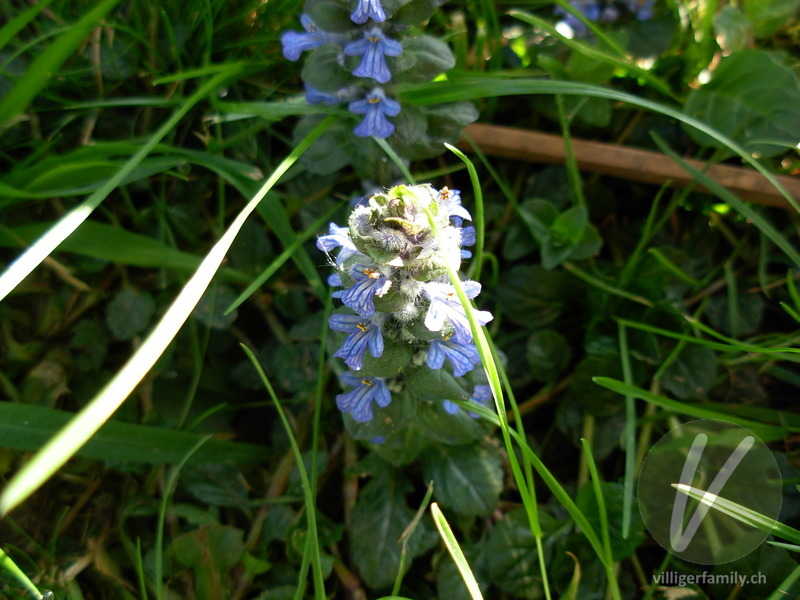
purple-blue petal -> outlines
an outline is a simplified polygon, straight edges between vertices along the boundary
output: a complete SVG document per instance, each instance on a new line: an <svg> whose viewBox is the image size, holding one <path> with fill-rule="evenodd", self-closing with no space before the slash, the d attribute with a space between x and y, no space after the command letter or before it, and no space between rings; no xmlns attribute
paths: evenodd
<svg viewBox="0 0 800 600"><path fill-rule="evenodd" d="M380 0L358 0L357 6L351 15L351 20L358 24L364 24L370 19L376 23L385 21L386 16L382 6Z"/></svg>

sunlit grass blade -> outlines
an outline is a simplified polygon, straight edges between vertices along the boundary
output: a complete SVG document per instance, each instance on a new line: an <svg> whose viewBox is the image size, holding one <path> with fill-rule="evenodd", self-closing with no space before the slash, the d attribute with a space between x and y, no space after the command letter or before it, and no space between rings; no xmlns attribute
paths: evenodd
<svg viewBox="0 0 800 600"><path fill-rule="evenodd" d="M189 317L213 278L247 218L288 169L310 145L332 125L334 118L329 117L318 125L278 166L259 191L238 214L228 229L207 255L196 272L188 282L158 323L134 354L103 389L11 479L0 495L0 515L6 514L29 496L67 461L100 427L116 410L152 367Z"/></svg>
<svg viewBox="0 0 800 600"><path fill-rule="evenodd" d="M92 29L112 10L119 0L105 0L88 12L74 25L65 31L34 60L16 84L0 101L0 132L11 125L26 109L53 76L59 72L60 68L75 51Z"/></svg>
<svg viewBox="0 0 800 600"><path fill-rule="evenodd" d="M795 529L744 506L709 492L684 484L677 483L670 485L675 489L704 504L745 524L795 543L800 543L800 530Z"/></svg>
<svg viewBox="0 0 800 600"><path fill-rule="evenodd" d="M446 547L453 559L465 584L470 595L473 600L483 600L478 584L460 547L446 519L436 503L431 503L431 513L435 524Z"/></svg>
<svg viewBox="0 0 800 600"><path fill-rule="evenodd" d="M19 568L13 560L0 547L0 569L4 570L7 572L23 586L27 589L30 594L37 600L43 597L42 595L35 585L28 577L23 570Z"/></svg>
<svg viewBox="0 0 800 600"><path fill-rule="evenodd" d="M125 178L180 121L193 106L211 93L224 82L242 70L241 65L228 65L228 68L202 84L171 116L126 164L102 186L79 205L68 212L52 227L9 266L0 276L0 301L4 298L48 256L84 222L88 217Z"/></svg>
<svg viewBox="0 0 800 600"><path fill-rule="evenodd" d="M685 403L656 394L633 385L608 377L594 377L592 380L599 385L620 394L638 398L667 410L677 413L703 419L725 420L739 425L748 429L766 441L782 439L788 434L791 428L779 426L774 426L712 410L693 404Z"/></svg>
<svg viewBox="0 0 800 600"><path fill-rule="evenodd" d="M326 600L317 532L315 499L312 493L313 489L309 480L302 454L298 445L293 431L274 389L253 352L242 343L241 346L256 370L270 397L278 413L285 431L290 442L296 464L302 483L308 528L307 540L310 545L312 569L315 586L315 599L320 600ZM298 589L303 587L298 585Z"/></svg>
<svg viewBox="0 0 800 600"><path fill-rule="evenodd" d="M474 267L471 270L470 276L479 281L482 270L483 256L483 252L485 240L485 224L483 195L481 185L474 164L467 158L465 154L453 146L447 143L444 145L466 165L474 193L475 206L474 217L474 224L476 231L476 239L473 263Z"/></svg>

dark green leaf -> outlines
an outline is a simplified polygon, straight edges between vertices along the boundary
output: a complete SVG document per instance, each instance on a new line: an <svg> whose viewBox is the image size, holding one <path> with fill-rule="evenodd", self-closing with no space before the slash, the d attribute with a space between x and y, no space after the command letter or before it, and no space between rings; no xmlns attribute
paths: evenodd
<svg viewBox="0 0 800 600"><path fill-rule="evenodd" d="M121 340L129 340L147 328L155 310L155 302L150 294L128 287L119 292L109 304L106 315L106 323L114 336Z"/></svg>
<svg viewBox="0 0 800 600"><path fill-rule="evenodd" d="M228 526L218 525L209 525L193 531L176 538L172 545L172 550L177 560L194 571L200 596L204 598L221 598L230 597L235 581L231 569L237 564L244 554L243 531Z"/></svg>
<svg viewBox="0 0 800 600"><path fill-rule="evenodd" d="M494 509L502 491L503 473L497 448L488 444L471 444L463 446L432 446L423 454L422 461L425 480L434 482L434 497L443 505L451 508L457 512L466 515L488 516Z"/></svg>
<svg viewBox="0 0 800 600"><path fill-rule="evenodd" d="M180 462L188 452L203 436L197 434L141 425L110 421L78 452L79 457L124 462L137 462L159 464ZM66 411L10 402L0 402L0 446L23 451L37 450L75 415ZM189 463L238 462L255 462L263 460L264 450L263 446L218 440L208 440L189 459Z"/></svg>
<svg viewBox="0 0 800 600"><path fill-rule="evenodd" d="M688 344L682 349L678 358L667 368L661 381L663 388L670 392L679 399L689 399L700 398L706 395L715 378L717 368L716 357L713 351L708 348L694 344Z"/></svg>
<svg viewBox="0 0 800 600"><path fill-rule="evenodd" d="M235 465L230 464L216 463L217 464L187 466L182 470L180 482L193 496L202 502L213 506L236 507L242 508L246 506L247 500L247 489L241 474Z"/></svg>
<svg viewBox="0 0 800 600"><path fill-rule="evenodd" d="M404 495L410 488L406 480L391 473L386 473L371 480L361 491L352 513L351 540L351 554L361 576L368 585L374 588L379 588L391 585L396 578L400 564L401 546L397 541L415 514L407 505ZM435 542L436 537L423 520L416 528L408 541L409 557L413 558Z"/></svg>
<svg viewBox="0 0 800 600"><path fill-rule="evenodd" d="M491 531L488 543L489 571L492 582L505 592L530 600L537 600L544 596L535 540L531 532L526 514L522 508L505 515Z"/></svg>
<svg viewBox="0 0 800 600"><path fill-rule="evenodd" d="M535 332L528 339L526 347L526 358L530 367L531 375L537 380L552 384L564 370L571 359L571 349L565 338L555 330L548 329Z"/></svg>

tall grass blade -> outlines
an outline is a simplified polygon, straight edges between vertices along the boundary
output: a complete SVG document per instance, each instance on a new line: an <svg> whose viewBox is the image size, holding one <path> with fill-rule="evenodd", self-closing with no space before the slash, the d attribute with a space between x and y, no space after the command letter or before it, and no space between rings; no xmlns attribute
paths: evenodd
<svg viewBox="0 0 800 600"><path fill-rule="evenodd" d="M30 594L36 599L42 598L42 595L35 585L28 577L4 551L0 547L0 569L4 570L7 572L29 591Z"/></svg>
<svg viewBox="0 0 800 600"><path fill-rule="evenodd" d="M302 482L308 528L307 540L310 544L312 569L315 585L315 596L317 600L325 600L324 582L322 572L317 532L315 499L312 493L313 489L309 480L300 449L290 423L273 388L254 353L245 344L240 345L255 368L271 399L278 413L292 448L297 468Z"/></svg>
<svg viewBox="0 0 800 600"><path fill-rule="evenodd" d="M478 584L460 547L446 519L436 503L431 503L431 513L435 524L448 551L453 558L470 595L473 600L483 600Z"/></svg>

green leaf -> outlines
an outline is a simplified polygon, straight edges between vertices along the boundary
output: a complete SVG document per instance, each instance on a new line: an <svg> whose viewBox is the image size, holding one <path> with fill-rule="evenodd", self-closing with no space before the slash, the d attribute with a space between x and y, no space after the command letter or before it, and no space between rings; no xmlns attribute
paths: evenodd
<svg viewBox="0 0 800 600"><path fill-rule="evenodd" d="M425 436L422 430L418 427L412 425L401 430L391 434L381 443L372 445L372 450L385 461L395 466L400 466L408 464L415 460L424 447L425 443Z"/></svg>
<svg viewBox="0 0 800 600"><path fill-rule="evenodd" d="M779 29L787 26L792 23L800 4L800 0L742 0L741 6L745 16L750 22L758 38L765 38L770 36Z"/></svg>
<svg viewBox="0 0 800 600"><path fill-rule="evenodd" d="M644 540L644 524L638 512L634 512L632 526L628 539L622 538L623 504L623 485L615 482L600 482L608 521L612 556L615 562L632 556L638 547ZM577 504L592 525L600 530L600 521L596 496L592 489L592 485L587 483L578 491Z"/></svg>
<svg viewBox="0 0 800 600"><path fill-rule="evenodd" d="M386 407L381 407L373 402L372 408L373 416L370 422L364 423L356 422L349 413L343 414L345 427L352 437L358 440L372 440L376 438L388 436L405 428L414 418L417 412L418 401L406 392L392 393L392 402Z"/></svg>
<svg viewBox="0 0 800 600"><path fill-rule="evenodd" d="M662 387L680 399L694 399L706 396L716 376L717 364L715 353L707 348L695 345L687 345L682 349L678 358L667 368L661 380Z"/></svg>
<svg viewBox="0 0 800 600"><path fill-rule="evenodd" d="M494 510L502 490L503 474L497 449L486 444L472 444L460 446L447 446L435 445L426 450L422 457L423 470L425 481L434 481L434 495L437 501L461 514L470 515L487 516Z"/></svg>
<svg viewBox="0 0 800 600"><path fill-rule="evenodd" d="M205 598L221 598L230 597L235 583L234 574L230 571L241 559L246 551L243 539L243 531L229 526L219 525L208 525L185 534L175 539L171 547L178 562L192 569L195 575L199 596Z"/></svg>
<svg viewBox="0 0 800 600"><path fill-rule="evenodd" d="M91 221L85 221L76 231L59 246L59 250L126 265L149 268L162 268L183 271L191 271L200 264L201 258L192 254L178 250L152 238L126 231L121 228ZM32 242L49 229L52 223L44 222L7 229L0 226L0 247L18 247L21 241L27 244ZM220 274L240 283L247 283L250 279L244 274L229 268L223 267Z"/></svg>
<svg viewBox="0 0 800 600"><path fill-rule="evenodd" d="M800 142L800 84L794 72L784 64L777 55L761 50L744 50L723 58L713 74L710 82L688 94L684 109L688 115L704 121L720 132L739 142L750 151L767 157L776 155ZM725 146L692 128L687 128L690 135L699 144L721 149Z"/></svg>
<svg viewBox="0 0 800 600"><path fill-rule="evenodd" d="M109 304L106 315L106 323L114 336L120 340L129 340L145 330L150 323L155 309L155 303L151 295L147 292L139 291L132 287L128 287L119 292Z"/></svg>
<svg viewBox="0 0 800 600"><path fill-rule="evenodd" d="M147 463L152 464L177 463L205 436L192 433L110 420L84 447L79 450L78 455L86 458L119 462ZM23 451L36 451L75 415L70 412L43 407L11 402L0 402L0 447ZM264 448L258 445L211 439L190 456L189 463L238 462L257 462L263 460Z"/></svg>
<svg viewBox="0 0 800 600"><path fill-rule="evenodd" d="M573 301L581 286L575 284L575 280L564 273L548 271L540 266L518 266L509 270L501 280L497 290L497 304L510 320L520 325L533 329L545 326L556 320L567 306L573 306Z"/></svg>
<svg viewBox="0 0 800 600"><path fill-rule="evenodd" d="M735 7L730 5L724 7L715 16L713 21L715 33L723 49L727 51L741 51L747 47L748 40L752 33L751 24L745 16Z"/></svg>
<svg viewBox="0 0 800 600"><path fill-rule="evenodd" d="M222 463L204 465L188 466L182 470L181 483L194 497L204 503L212 506L233 507L243 508L247 506L248 494L242 475L234 465Z"/></svg>
<svg viewBox="0 0 800 600"><path fill-rule="evenodd" d="M352 83L354 78L340 64L341 47L335 44L326 44L313 50L306 60L301 73L301 77L306 84L320 91L332 94Z"/></svg>
<svg viewBox="0 0 800 600"><path fill-rule="evenodd" d="M455 66L455 59L449 47L443 42L436 38L425 35L404 39L402 54L396 58L389 58L388 62L397 83L414 83L430 81L438 75L451 69Z"/></svg>
<svg viewBox="0 0 800 600"><path fill-rule="evenodd" d="M531 532L526 513L523 509L517 509L504 516L491 531L488 543L489 571L492 582L505 592L530 600L537 600L544 597L541 575L538 566L538 555L535 539Z"/></svg>
<svg viewBox="0 0 800 600"><path fill-rule="evenodd" d="M414 513L407 505L404 495L412 488L405 479L398 475L388 472L374 478L361 491L351 517L351 556L361 576L370 587L377 588L390 586L394 581L400 565L401 545L398 540L405 529L414 517ZM416 528L407 542L409 557L413 558L435 543L435 535L423 520Z"/></svg>
<svg viewBox="0 0 800 600"><path fill-rule="evenodd" d="M569 345L565 338L555 330L548 329L535 332L528 339L526 346L526 357L532 377L537 380L552 384L564 370L570 361L572 353Z"/></svg>
<svg viewBox="0 0 800 600"><path fill-rule="evenodd" d="M429 438L445 444L461 445L477 439L487 432L479 420L473 418L464 410L459 410L456 414L452 415L445 410L442 401L420 403L417 419L417 425L423 429Z"/></svg>
<svg viewBox="0 0 800 600"><path fill-rule="evenodd" d="M423 365L408 370L404 379L409 390L420 398L427 400L469 400L471 395L460 378L456 378L445 368L435 370Z"/></svg>
<svg viewBox="0 0 800 600"><path fill-rule="evenodd" d="M194 310L192 315L207 326L219 330L225 330L229 328L237 318L238 314L235 310L229 313L225 312L228 306L236 299L237 295L230 287L223 285L212 285L201 298Z"/></svg>

